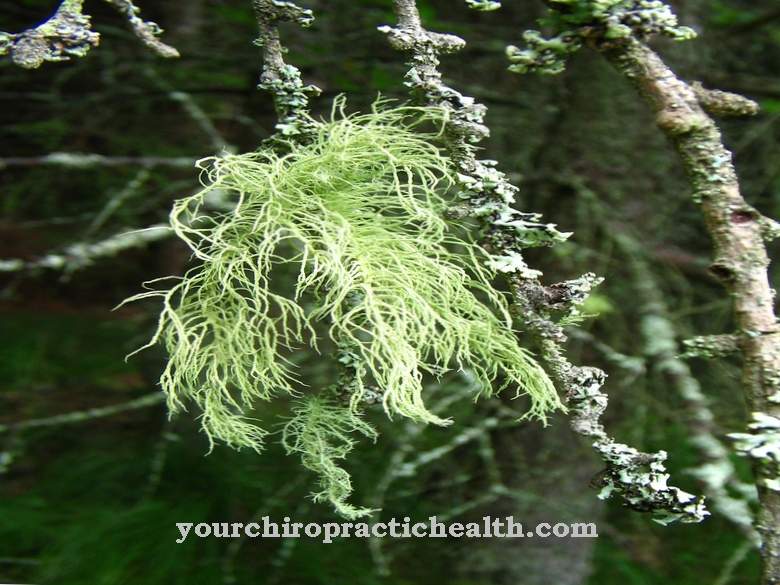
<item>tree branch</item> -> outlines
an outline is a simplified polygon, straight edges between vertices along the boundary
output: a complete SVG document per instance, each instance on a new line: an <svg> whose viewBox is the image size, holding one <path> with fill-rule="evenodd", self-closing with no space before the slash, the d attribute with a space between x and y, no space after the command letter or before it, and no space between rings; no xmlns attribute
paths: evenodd
<svg viewBox="0 0 780 585"><path fill-rule="evenodd" d="M98 33L91 30L91 16L82 13L83 0L63 0L54 15L42 24L18 33L0 32L0 55L11 54L12 61L19 66L30 69L38 68L44 61L61 61L68 60L73 56L82 57L93 47L98 46L100 38ZM132 0L105 0L125 16L137 37L148 47L159 55L167 58L180 56L176 49L163 43L155 37L163 32L155 22L144 21L138 16L140 9L133 4Z"/></svg>
<svg viewBox="0 0 780 585"><path fill-rule="evenodd" d="M693 190L693 200L699 204L714 245L714 258L709 270L724 286L731 296L743 359L743 387L748 404L754 414L780 420L780 331L774 311L774 294L770 286L767 271L769 263L765 242L778 236L778 223L763 216L743 199L729 151L724 147L720 133L712 119L703 111L694 88L677 78L656 53L637 40L631 39L623 43L602 47L601 51L611 64L632 83L656 116L656 122L678 152ZM764 585L780 583L780 445L770 441L771 449L751 449L741 452L753 460L760 505L756 527L762 537L763 581ZM751 425L753 437L774 436L773 426Z"/></svg>
<svg viewBox="0 0 780 585"><path fill-rule="evenodd" d="M162 392L154 392L131 401L115 405L68 413L40 419L35 419L11 423L0 424L0 433L16 430L38 427L54 426L81 422L97 418L107 417L122 412L152 406L164 402L166 398Z"/></svg>
<svg viewBox="0 0 780 585"><path fill-rule="evenodd" d="M737 330L735 343L743 355L743 388L747 402L753 413L748 433L735 434L737 453L751 459L759 497L759 508L756 527L762 538L762 585L780 584L780 329L774 310L774 293L770 286L767 271L769 263L765 242L780 236L780 223L762 215L745 201L741 195L731 153L724 147L720 131L704 110L743 114L755 113L757 106L749 100L723 92L712 92L680 80L644 42L652 35L662 33L681 41L694 36L692 29L678 26L676 17L663 2L644 0L621 2L586 2L576 16L560 9L560 3L549 0L547 4L558 20L555 35L547 41L534 31L524 35L530 46L524 51L511 46L508 50L515 71L540 70L553 73L562 70L565 59L573 50L586 45L598 50L636 89L655 116L656 123L680 155L696 203L700 206L706 226L714 242L714 259L708 271L723 284L732 299ZM695 343L688 353L696 353ZM551 67L550 52L555 54ZM704 343L708 351L713 345Z"/></svg>

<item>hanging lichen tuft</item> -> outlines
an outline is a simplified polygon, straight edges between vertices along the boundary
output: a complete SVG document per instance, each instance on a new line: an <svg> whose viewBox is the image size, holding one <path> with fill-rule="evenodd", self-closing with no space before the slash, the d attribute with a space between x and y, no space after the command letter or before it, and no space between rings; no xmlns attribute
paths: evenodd
<svg viewBox="0 0 780 585"><path fill-rule="evenodd" d="M151 292L141 296L164 295L164 307L154 340L162 339L171 357L161 379L172 412L191 399L203 410L202 425L211 440L260 450L266 431L244 417L244 412L279 394L296 394L294 368L282 355L304 343L318 344L316 322L325 323L329 337L354 355L359 373L346 399L305 404L286 429L284 442L290 450L303 452L304 463L323 474L327 496L339 509L350 489L332 459L343 457L352 445L344 438L349 429L371 435L370 427L358 418L368 391L363 378L378 388L386 412L444 426L450 422L427 411L422 399L423 374L438 376L451 369L469 368L474 372L482 393L491 393L495 378L532 398L529 415L541 419L561 404L544 370L517 344L505 299L489 285L494 275L482 248L451 235L442 217L447 204L442 195L451 184L446 161L429 136L413 128L422 121L445 117L444 109L388 108L378 102L370 114L344 117L342 97L336 101L332 121L320 124L309 145L290 142L287 155L267 151L205 159L207 182L204 191L175 203L171 216L172 227L202 261L168 292ZM214 190L233 195L237 201L232 212L209 216L204 209L205 197ZM278 294L277 267L293 263L298 271L297 281L288 284L289 295ZM336 437L346 448L317 446L319 437Z"/></svg>
<svg viewBox="0 0 780 585"><path fill-rule="evenodd" d="M328 397L321 394L303 402L294 409L295 417L284 426L282 442L288 453L300 454L303 465L319 475L321 491L312 495L315 502L329 501L339 514L349 519L353 519L370 514L373 510L365 508L357 508L346 501L352 491L351 478L347 471L337 465L337 460L345 459L357 441L350 434L357 432L375 441L377 434L375 429L350 410L329 402Z"/></svg>

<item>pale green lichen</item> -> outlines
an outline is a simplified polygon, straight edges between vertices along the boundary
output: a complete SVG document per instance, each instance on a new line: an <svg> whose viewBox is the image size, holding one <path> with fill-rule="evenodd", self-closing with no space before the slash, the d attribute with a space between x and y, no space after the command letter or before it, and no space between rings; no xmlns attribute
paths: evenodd
<svg viewBox="0 0 780 585"><path fill-rule="evenodd" d="M652 454L641 453L628 446L608 440L595 443L607 465L607 469L602 472L594 483L600 490L598 495L599 499L607 499L615 492L622 494L626 506L641 512L649 512L653 514L653 520L663 526L678 520L684 523L692 523L699 522L710 513L706 511L703 496L695 496L676 487L666 485L669 478L664 465L667 455L663 450Z"/></svg>
<svg viewBox="0 0 780 585"><path fill-rule="evenodd" d="M294 409L295 417L284 426L282 442L288 452L300 454L303 465L320 476L321 491L314 494L314 500L320 502L327 501L331 503L339 514L350 520L371 514L374 510L366 508L357 508L346 501L352 491L351 478L347 471L338 466L338 461L345 459L357 442L353 434L358 433L375 441L377 436L375 429L367 423L356 413L334 402L323 394L305 401Z"/></svg>
<svg viewBox="0 0 780 585"><path fill-rule="evenodd" d="M343 99L338 99L331 122L319 123L309 145L290 141L288 155L270 151L203 159L208 181L202 192L174 203L171 225L202 262L169 291L152 291L135 298L162 296L165 304L154 340L164 342L171 358L160 380L173 412L190 399L201 408L203 427L210 439L259 450L266 432L244 416L247 410L278 395L299 393L293 365L284 356L292 349L306 343L316 346L322 334L316 323L327 323L327 335L341 346L347 344L378 390L378 394L358 377L342 407L345 412L337 427L366 433L356 417L368 391L380 395L386 412L436 424L450 423L427 410L422 399L423 374L438 376L454 368L471 368L482 392L491 393L493 381L501 374L503 387L512 384L532 399L529 415L544 420L547 412L562 405L543 369L517 343L505 299L489 285L495 273L485 265L487 256L478 245L454 237L441 216L449 203L441 196L449 185L448 162L430 141L434 137L417 132L412 127L422 119L442 121L446 111L436 108L388 108L376 105L371 114L342 118ZM204 199L215 189L235 195L235 209L218 217L205 214ZM280 268L290 263L299 271L294 283L279 283ZM343 481L331 465L323 462L327 485ZM300 410L297 420L316 420L316 413L331 413L330 409ZM288 438L300 424L294 423L285 442L295 450L312 442ZM343 493L327 488L328 498L340 509ZM286 285L291 294L278 293Z"/></svg>
<svg viewBox="0 0 780 585"><path fill-rule="evenodd" d="M659 0L558 0L553 3L559 9L552 9L542 23L552 28L554 36L545 39L539 31L528 30L522 35L527 47L523 49L511 45L505 50L512 64L508 70L518 73L536 72L554 74L562 72L569 56L583 45L585 40L616 41L633 37L643 40L653 35L662 34L677 40L685 40L695 37L695 33L691 28L678 25L677 17L665 3Z"/></svg>
<svg viewBox="0 0 780 585"><path fill-rule="evenodd" d="M501 3L496 1L488 0L465 0L469 7L476 10L483 11L493 11L501 8Z"/></svg>
<svg viewBox="0 0 780 585"><path fill-rule="evenodd" d="M738 455L753 459L754 463L759 469L757 485L773 491L780 491L780 419L761 412L752 412L752 421L748 426L752 433L732 433L727 436L735 441L734 448Z"/></svg>
<svg viewBox="0 0 780 585"><path fill-rule="evenodd" d="M753 420L748 426L752 433L732 433L727 436L735 441L734 447L738 454L766 463L780 464L780 419L765 414L761 412L753 412L752 416Z"/></svg>
<svg viewBox="0 0 780 585"><path fill-rule="evenodd" d="M474 160L473 168L469 174L456 173L460 189L456 195L464 201L465 205L456 206L447 212L452 216L469 216L478 219L482 225L482 235L487 245L495 255L490 262L491 267L503 273L516 273L524 278L537 278L542 273L528 268L521 254L521 249L543 246L550 246L567 240L572 234L571 232L560 232L554 223L541 223L541 214L520 212L512 207L518 189L508 181L505 174L495 168L497 162L493 160Z"/></svg>

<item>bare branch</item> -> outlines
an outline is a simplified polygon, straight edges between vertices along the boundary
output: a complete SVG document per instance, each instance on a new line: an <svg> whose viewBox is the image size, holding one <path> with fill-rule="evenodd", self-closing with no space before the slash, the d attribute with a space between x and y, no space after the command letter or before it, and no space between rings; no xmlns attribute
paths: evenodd
<svg viewBox="0 0 780 585"><path fill-rule="evenodd" d="M149 167L158 165L178 167L195 168L196 159L184 157L115 157L91 154L56 152L40 157L12 157L0 158L0 169L11 166L26 166L51 165L75 168L89 168L99 166L140 165Z"/></svg>
<svg viewBox="0 0 780 585"><path fill-rule="evenodd" d="M122 412L153 406L164 402L166 398L162 392L154 392L134 400L115 405L68 413L46 418L29 420L12 423L0 424L0 433L10 431L38 427L56 426L63 424L69 424L82 422L97 418L107 417Z"/></svg>
<svg viewBox="0 0 780 585"><path fill-rule="evenodd" d="M65 271L69 273L90 265L99 258L113 256L124 250L147 245L148 243L171 237L174 233L168 225L155 225L144 229L118 234L96 243L78 243L70 245L61 254L53 253L28 261L17 259L0 260L0 272L13 272L45 268Z"/></svg>

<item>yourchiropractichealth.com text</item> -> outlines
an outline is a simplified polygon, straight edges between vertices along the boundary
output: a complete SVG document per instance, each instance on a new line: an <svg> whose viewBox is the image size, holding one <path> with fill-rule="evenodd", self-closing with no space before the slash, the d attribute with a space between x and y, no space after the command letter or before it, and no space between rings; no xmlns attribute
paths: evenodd
<svg viewBox="0 0 780 585"><path fill-rule="evenodd" d="M290 517L284 517L282 523L272 522L269 516L261 517L261 522L239 523L175 523L182 537L175 542L184 543L191 531L198 537L237 538L244 536L252 538L322 538L322 543L332 543L334 538L441 538L445 537L488 538L545 538L549 537L568 538L593 538L598 537L596 524L592 523L558 523L554 524L540 523L527 530L512 517L494 519L489 516L482 517L482 523L450 523L438 522L435 516L429 517L427 522L411 523L410 517L404 517L402 523L393 518L387 522L359 523L342 522L312 523L291 522Z"/></svg>

